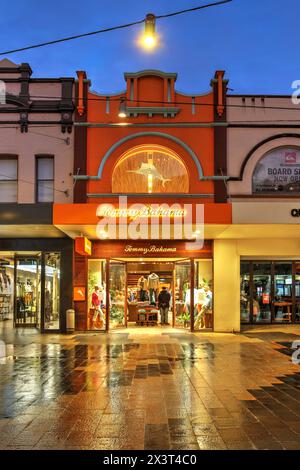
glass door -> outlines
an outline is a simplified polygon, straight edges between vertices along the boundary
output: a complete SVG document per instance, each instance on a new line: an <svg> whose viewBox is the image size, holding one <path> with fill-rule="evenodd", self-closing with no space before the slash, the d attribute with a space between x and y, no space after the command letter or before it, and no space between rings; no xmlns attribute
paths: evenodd
<svg viewBox="0 0 300 470"><path fill-rule="evenodd" d="M117 260L110 260L109 264L109 328L111 329L123 327L127 326L127 276L126 263L123 261L115 259Z"/></svg>
<svg viewBox="0 0 300 470"><path fill-rule="evenodd" d="M298 323L299 321L300 323L300 263L295 261L294 266L294 298L295 310L294 317L293 321Z"/></svg>
<svg viewBox="0 0 300 470"><path fill-rule="evenodd" d="M182 260L174 262L173 287L173 326L185 328L190 329L192 324L191 313L192 308L193 308L191 296L191 287L194 283L191 279L191 260L187 259L186 260ZM194 299L195 297L195 289L194 290Z"/></svg>
<svg viewBox="0 0 300 470"><path fill-rule="evenodd" d="M106 283L107 261L102 259L89 259L88 262L87 308L87 329L92 330L105 331L107 327L107 308L106 304L107 300L107 287Z"/></svg>
<svg viewBox="0 0 300 470"><path fill-rule="evenodd" d="M41 296L41 270L40 257L26 257L16 256L15 261L15 294L14 317L14 322L15 326L25 327L26 326L40 328Z"/></svg>
<svg viewBox="0 0 300 470"><path fill-rule="evenodd" d="M254 262L253 265L253 294L252 317L253 323L271 323L272 299L272 289L271 262Z"/></svg>
<svg viewBox="0 0 300 470"><path fill-rule="evenodd" d="M252 266L250 262L246 261L241 261L240 268L240 305L241 323L246 323L246 324L250 322L251 314L251 301L252 297L251 280L251 268Z"/></svg>
<svg viewBox="0 0 300 470"><path fill-rule="evenodd" d="M44 253L44 293L43 304L44 302L42 325L44 330L59 330L60 326L60 257L60 253L51 252L51 253Z"/></svg>
<svg viewBox="0 0 300 470"><path fill-rule="evenodd" d="M195 331L213 329L213 268L211 259L200 259L195 261L195 280L194 317L195 315L194 328Z"/></svg>
<svg viewBox="0 0 300 470"><path fill-rule="evenodd" d="M273 299L274 314L273 321L279 323L286 323L292 322L293 306L293 291L292 286L293 282L292 271L292 262L282 261L284 262L274 262L274 301Z"/></svg>

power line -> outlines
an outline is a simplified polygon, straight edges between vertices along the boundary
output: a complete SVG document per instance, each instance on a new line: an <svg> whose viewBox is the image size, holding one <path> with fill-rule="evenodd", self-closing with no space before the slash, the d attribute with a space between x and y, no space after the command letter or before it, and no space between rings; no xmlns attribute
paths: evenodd
<svg viewBox="0 0 300 470"><path fill-rule="evenodd" d="M163 15L157 15L156 18L159 19L176 16L181 14L185 14L185 13L197 11L203 9L209 8L210 7L217 6L228 3L234 1L232 0L224 0L222 1L221 1L204 5L187 9L182 10L171 13L170 13Z"/></svg>
<svg viewBox="0 0 300 470"><path fill-rule="evenodd" d="M18 182L18 181L35 186L35 183L31 181L20 178L19 177L16 179L5 174L1 173L0 172L0 176L5 178L5 179L0 181L4 182L2 181L7 181ZM68 189L64 190L59 190L53 187L42 186L47 189L48 189L65 194L67 197L69 192L69 190Z"/></svg>
<svg viewBox="0 0 300 470"><path fill-rule="evenodd" d="M153 104L189 106L212 107L216 108L219 104L211 103L204 103L175 101L153 100L127 100L128 102L133 103ZM268 109L273 110L281 110L300 111L300 108L295 105L293 107L279 106L256 105L238 104L231 104L225 103L223 108L232 108L255 109L264 110ZM120 102L120 97L123 97L121 92L119 97L115 97L110 98L110 95L106 95L93 98L86 97L83 101L100 101L106 103L108 97L110 102ZM46 98L61 99L61 95L60 97L41 95L30 95L30 98ZM197 97L197 95L192 95L191 93L190 98ZM263 94L257 96L260 98L264 98ZM276 95L274 95L270 98L276 98ZM231 95L230 98L235 97ZM286 96L287 99L290 96Z"/></svg>
<svg viewBox="0 0 300 470"><path fill-rule="evenodd" d="M55 44L69 41L81 38L104 33L127 28L144 23L146 18L143 19L124 24L102 29L86 33L74 35L67 37L44 42L11 50L0 52L0 56L37 48ZM204 5L183 10L172 12L162 15L156 16L157 19L162 19L199 10L221 5L232 2L234 0L225 0L221 1Z"/></svg>

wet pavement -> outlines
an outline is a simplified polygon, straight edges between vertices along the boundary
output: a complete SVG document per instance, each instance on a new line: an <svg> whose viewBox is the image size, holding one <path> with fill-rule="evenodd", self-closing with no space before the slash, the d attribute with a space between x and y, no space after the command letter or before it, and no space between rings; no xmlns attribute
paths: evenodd
<svg viewBox="0 0 300 470"><path fill-rule="evenodd" d="M194 334L169 328L140 328L120 331L107 335L99 333L67 335L39 335L29 331L14 332L10 329L0 329L0 337L6 344L6 357L0 359L0 449L203 449L300 449L300 366L291 362L291 342L300 338L300 326L252 328L239 335L206 333Z"/></svg>

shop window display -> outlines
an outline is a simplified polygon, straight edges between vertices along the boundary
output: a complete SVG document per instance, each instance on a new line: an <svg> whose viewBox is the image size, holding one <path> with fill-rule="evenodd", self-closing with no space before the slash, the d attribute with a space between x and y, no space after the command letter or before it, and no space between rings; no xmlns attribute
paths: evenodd
<svg viewBox="0 0 300 470"><path fill-rule="evenodd" d="M276 262L274 265L274 300L273 304L274 308L274 321L277 322L288 321L289 323L292 319L292 263L284 262Z"/></svg>
<svg viewBox="0 0 300 470"><path fill-rule="evenodd" d="M243 323L248 323L250 320L250 266L249 262L241 262L240 275L240 300L241 322Z"/></svg>
<svg viewBox="0 0 300 470"><path fill-rule="evenodd" d="M294 280L295 288L295 317L294 321L299 323L300 319L300 262L295 262L295 282Z"/></svg>
<svg viewBox="0 0 300 470"><path fill-rule="evenodd" d="M0 321L8 321L13 319L13 304L14 282L14 261L10 259L6 258L0 260Z"/></svg>
<svg viewBox="0 0 300 470"><path fill-rule="evenodd" d="M15 324L25 326L29 326L40 327L40 304L41 282L41 275L40 258L16 258L16 287Z"/></svg>
<svg viewBox="0 0 300 470"><path fill-rule="evenodd" d="M126 278L125 263L120 262L116 261L110 261L110 265L109 300L110 304L109 313L109 320L110 328L124 327L126 323L125 317L126 313Z"/></svg>
<svg viewBox="0 0 300 470"><path fill-rule="evenodd" d="M300 263L297 261L241 261L241 323L294 323L300 321Z"/></svg>
<svg viewBox="0 0 300 470"><path fill-rule="evenodd" d="M191 319L190 304L190 275L191 269L190 260L180 261L175 263L175 277L174 281L175 287L175 306L174 325L178 327L190 328Z"/></svg>
<svg viewBox="0 0 300 470"><path fill-rule="evenodd" d="M195 263L196 272L195 270L195 284L194 305L195 305L194 312L194 327L195 331L199 330L208 329L212 329L213 325L213 303L212 280L212 260L198 260Z"/></svg>
<svg viewBox="0 0 300 470"><path fill-rule="evenodd" d="M191 260L170 261L164 260L150 261L98 260L89 260L88 295L89 299L88 316L89 328L101 330L134 326L143 326L170 325L189 329L191 325L191 305L192 301L191 288ZM195 264L194 311L194 325L196 330L211 329L213 325L212 260L197 260ZM105 263L109 263L108 269L109 275L109 309L106 308L107 297L105 276L106 276Z"/></svg>
<svg viewBox="0 0 300 470"><path fill-rule="evenodd" d="M253 268L253 282L254 286L253 307L253 322L258 323L271 322L271 263L261 262L263 263L254 263Z"/></svg>
<svg viewBox="0 0 300 470"><path fill-rule="evenodd" d="M213 325L213 303L212 280L212 260L195 260L195 267L194 302L194 330L212 329ZM190 328L191 322L191 296L190 273L191 272L190 261L175 262L175 326Z"/></svg>
<svg viewBox="0 0 300 470"><path fill-rule="evenodd" d="M44 303L44 317L45 329L53 329L58 330L60 325L59 319L60 313L60 257L59 253L45 253L45 280Z"/></svg>
<svg viewBox="0 0 300 470"><path fill-rule="evenodd" d="M106 274L105 276L106 260L89 260L88 263L88 329L102 330L106 330Z"/></svg>

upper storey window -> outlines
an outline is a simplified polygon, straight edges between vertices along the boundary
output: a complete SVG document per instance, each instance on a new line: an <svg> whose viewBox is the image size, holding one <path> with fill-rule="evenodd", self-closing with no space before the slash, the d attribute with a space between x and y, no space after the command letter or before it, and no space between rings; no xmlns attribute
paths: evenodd
<svg viewBox="0 0 300 470"><path fill-rule="evenodd" d="M252 180L252 189L254 194L266 194L275 193L279 195L285 195L293 193L300 194L300 148L281 147L273 150L264 155L255 168Z"/></svg>
<svg viewBox="0 0 300 470"><path fill-rule="evenodd" d="M10 202L14 203L17 202L18 194L18 162L17 157L12 157L0 156L0 203L6 202Z"/></svg>
<svg viewBox="0 0 300 470"><path fill-rule="evenodd" d="M112 181L112 193L159 193L187 193L189 189L189 180L187 171L185 166L179 157L173 152L168 149L162 148L158 146L143 146L131 150L124 155L118 162L113 172Z"/></svg>

